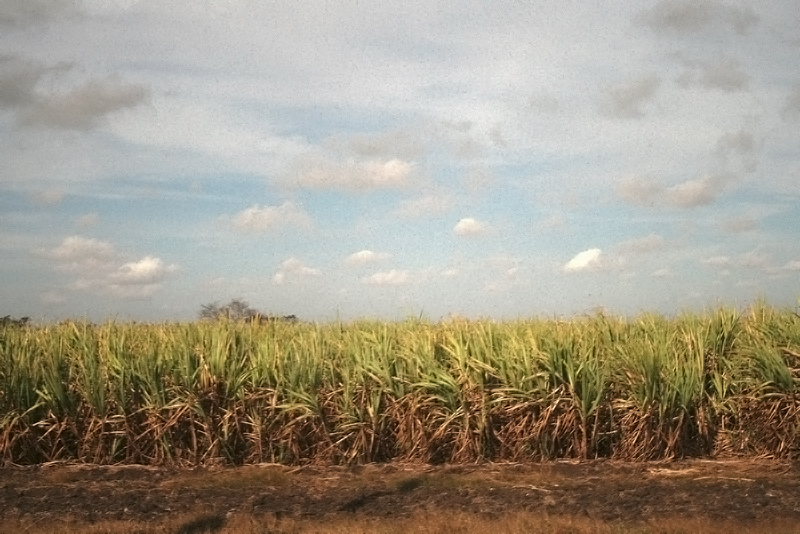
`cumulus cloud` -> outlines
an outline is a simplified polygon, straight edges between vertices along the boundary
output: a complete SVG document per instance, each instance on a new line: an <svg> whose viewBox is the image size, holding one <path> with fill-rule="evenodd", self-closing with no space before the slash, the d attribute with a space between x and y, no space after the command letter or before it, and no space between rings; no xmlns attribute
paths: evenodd
<svg viewBox="0 0 800 534"><path fill-rule="evenodd" d="M295 227L308 228L312 226L312 219L301 207L290 201L286 201L279 206L269 206L261 207L257 204L250 207L238 213L232 217L227 218L235 229L244 232L264 232L287 227Z"/></svg>
<svg viewBox="0 0 800 534"><path fill-rule="evenodd" d="M795 271L800 271L800 260L794 260L786 263L783 268L786 270Z"/></svg>
<svg viewBox="0 0 800 534"><path fill-rule="evenodd" d="M390 269L392 270L381 272L377 272L363 279L363 282L370 285L401 285L405 284L410 280L410 276L408 270L404 270Z"/></svg>
<svg viewBox="0 0 800 534"><path fill-rule="evenodd" d="M600 249L596 248L593 248L579 253L563 266L563 270L566 272L576 272L595 269L601 266L601 257L602 253Z"/></svg>
<svg viewBox="0 0 800 534"><path fill-rule="evenodd" d="M300 170L291 177L289 181L291 185L315 189L334 189L350 191L358 191L385 188L392 188L405 187L409 182L413 168L413 164L397 158L386 161L379 160L335 162L325 161L301 165Z"/></svg>
<svg viewBox="0 0 800 534"><path fill-rule="evenodd" d="M320 270L308 266L300 260L294 257L291 257L283 262L278 270L273 277L273 282L277 285L283 284L285 282L289 279L297 279L310 276L317 276L321 274Z"/></svg>
<svg viewBox="0 0 800 534"><path fill-rule="evenodd" d="M374 252L370 250L363 250L349 255L345 260L345 263L352 265L357 265L370 263L389 258L391 254L385 253Z"/></svg>
<svg viewBox="0 0 800 534"><path fill-rule="evenodd" d="M293 257L292 257L282 262L281 267L282 271L303 275L315 276L320 274L320 270L309 267L299 260Z"/></svg>
<svg viewBox="0 0 800 534"><path fill-rule="evenodd" d="M112 244L108 242L76 235L67 237L56 247L48 251L44 251L43 255L57 261L57 266L61 269L86 271L87 270L94 271L106 268L113 264L116 252Z"/></svg>
<svg viewBox="0 0 800 534"><path fill-rule="evenodd" d="M743 34L759 22L759 17L750 7L744 8L734 7L715 0L661 0L651 8L641 13L638 19L657 33L680 33L689 34L702 32L714 27L721 27L733 30L738 34Z"/></svg>
<svg viewBox="0 0 800 534"><path fill-rule="evenodd" d="M618 85L607 90L602 105L602 110L609 116L619 118L638 118L644 115L642 107L655 95L661 81L656 75L650 74L627 83Z"/></svg>
<svg viewBox="0 0 800 534"><path fill-rule="evenodd" d="M115 284L122 285L148 285L155 284L163 280L167 275L176 271L178 266L172 265L165 265L163 261L159 258L151 256L147 256L138 261L126 263L121 266L113 273L109 277Z"/></svg>
<svg viewBox="0 0 800 534"><path fill-rule="evenodd" d="M712 203L721 192L718 182L712 178L705 177L698 179L686 181L666 189L667 200L674 206L682 208L691 208Z"/></svg>
<svg viewBox="0 0 800 534"><path fill-rule="evenodd" d="M427 216L435 216L442 215L451 210L454 204L453 198L448 195L444 196L440 195L428 195L419 198L403 201L395 211L398 216L406 218L415 218Z"/></svg>
<svg viewBox="0 0 800 534"><path fill-rule="evenodd" d="M67 290L77 292L90 292L101 295L109 295L116 298L129 299L149 298L161 288L161 282L169 275L178 271L178 266L173 264L167 265L160 258L148 255L139 260L120 264L121 256L110 242L79 236L66 237L57 247L39 254L54 261L56 269L79 273L79 277L65 286Z"/></svg>
<svg viewBox="0 0 800 534"><path fill-rule="evenodd" d="M488 229L488 225L485 223L472 218L461 218L453 229L454 233L461 236L472 236L482 234Z"/></svg>
<svg viewBox="0 0 800 534"><path fill-rule="evenodd" d="M728 182L733 179L730 175L720 173L707 175L697 179L688 180L670 187L666 187L649 178L636 176L628 177L621 182L618 189L618 193L623 200L634 205L651 206L663 205L681 208L691 208L711 204L723 191Z"/></svg>

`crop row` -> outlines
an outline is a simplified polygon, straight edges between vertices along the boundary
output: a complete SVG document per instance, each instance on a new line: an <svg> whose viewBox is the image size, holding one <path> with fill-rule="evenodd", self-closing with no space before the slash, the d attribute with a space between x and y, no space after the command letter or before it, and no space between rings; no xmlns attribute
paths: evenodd
<svg viewBox="0 0 800 534"><path fill-rule="evenodd" d="M370 321L322 324L275 322L264 324L223 321L174 324L74 323L40 326L0 325L0 463L28 464L62 460L101 463L187 464L268 462L345 464L397 460L417 462L534 461L566 457L582 459L600 457L633 460L728 455L800 458L800 316L759 303L743 313L730 308L669 318L649 314L630 319L598 315L565 321L540 319L494 322L486 320L433 323L417 320L389 323Z"/></svg>

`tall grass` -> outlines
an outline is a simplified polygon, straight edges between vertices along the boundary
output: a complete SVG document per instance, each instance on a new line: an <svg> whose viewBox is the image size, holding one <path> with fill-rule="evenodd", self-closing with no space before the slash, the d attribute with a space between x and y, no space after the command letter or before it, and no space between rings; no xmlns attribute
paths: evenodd
<svg viewBox="0 0 800 534"><path fill-rule="evenodd" d="M260 324L225 321L179 324L67 323L39 326L0 325L0 462L29 463L65 460L99 463L192 464L212 462L355 463L397 460L434 463L569 458L655 459L692 456L738 455L795 458L800 457L800 404L797 397L800 374L800 317L791 310L778 310L760 303L743 313L728 309L668 318L651 314L629 319L599 315L572 320L458 321L431 323L419 319L393 323L369 321L323 324L276 322Z"/></svg>

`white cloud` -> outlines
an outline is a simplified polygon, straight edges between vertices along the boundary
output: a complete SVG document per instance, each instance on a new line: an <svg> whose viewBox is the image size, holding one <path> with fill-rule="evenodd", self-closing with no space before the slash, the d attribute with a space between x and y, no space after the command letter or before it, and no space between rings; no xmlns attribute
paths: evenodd
<svg viewBox="0 0 800 534"><path fill-rule="evenodd" d="M289 279L297 280L304 277L314 276L318 276L322 273L319 269L313 268L308 266L300 260L294 257L292 257L282 262L280 268L273 277L273 282L277 285L283 284Z"/></svg>
<svg viewBox="0 0 800 534"><path fill-rule="evenodd" d="M140 260L124 264L108 277L117 285L146 285L155 284L164 279L167 275L176 271L178 266L172 265L165 265L163 261L159 258L151 256L147 256Z"/></svg>
<svg viewBox="0 0 800 534"><path fill-rule="evenodd" d="M110 242L79 236L71 236L64 239L60 245L48 251L40 252L42 256L54 260L56 269L78 273L79 277L66 284L63 288L73 292L88 292L98 295L105 295L123 299L136 299L149 298L161 289L161 282L169 275L178 271L178 266L173 264L167 265L160 258L148 255L140 260L119 264L121 256Z"/></svg>
<svg viewBox="0 0 800 534"><path fill-rule="evenodd" d="M442 277L447 278L454 278L458 276L460 271L456 268L452 268L444 270L440 273Z"/></svg>
<svg viewBox="0 0 800 534"><path fill-rule="evenodd" d="M64 239L60 245L48 251L43 252L44 256L57 260L59 268L84 271L89 270L95 271L105 269L112 265L116 254L114 247L111 243L91 238L85 238L81 236L71 236Z"/></svg>
<svg viewBox="0 0 800 534"><path fill-rule="evenodd" d="M318 269L308 267L303 262L293 257L292 257L282 262L281 267L282 271L292 273L303 275L308 275L315 276L321 274Z"/></svg>
<svg viewBox="0 0 800 534"><path fill-rule="evenodd" d="M363 282L370 285L401 285L405 284L410 280L410 276L408 270L401 270L393 269L389 271L375 273L370 276L364 278Z"/></svg>
<svg viewBox="0 0 800 534"><path fill-rule="evenodd" d="M665 187L650 178L631 176L620 182L618 191L622 199L632 204L639 205L653 206L662 205L680 208L692 208L713 203L724 190L728 183L733 180L733 176L723 173L706 175L698 179L688 180L670 187Z"/></svg>
<svg viewBox="0 0 800 534"><path fill-rule="evenodd" d="M357 191L381 188L392 188L405 187L409 182L413 168L413 164L396 158L387 161L381 160L356 161L350 160L343 163L339 162L325 161L308 164L302 164L300 170L290 177L288 185L292 185L314 189L336 189L350 191Z"/></svg>
<svg viewBox="0 0 800 534"><path fill-rule="evenodd" d="M689 180L666 189L665 193L668 202L676 207L685 208L691 208L712 203L721 192L722 188L720 182L712 177L704 177L699 179Z"/></svg>
<svg viewBox="0 0 800 534"><path fill-rule="evenodd" d="M271 124L255 113L248 113L230 104L230 100L221 95L169 93L154 95L149 105L124 116L112 116L108 122L114 134L145 153L139 156L143 164L181 165L183 173L244 172L262 176L272 176L282 171L290 161L309 151L308 143L298 135L275 135ZM192 83L197 79L191 78L183 83Z"/></svg>
<svg viewBox="0 0 800 534"><path fill-rule="evenodd" d="M352 265L357 265L370 263L389 258L391 255L387 253L378 253L368 250L363 250L350 254L345 260L346 263Z"/></svg>
<svg viewBox="0 0 800 534"><path fill-rule="evenodd" d="M566 272L575 272L595 269L601 266L601 250L597 248L593 248L579 253L563 266L563 270Z"/></svg>
<svg viewBox="0 0 800 534"><path fill-rule="evenodd" d="M488 229L488 225L485 223L472 218L461 218L453 229L454 233L461 236L470 236L482 234Z"/></svg>
<svg viewBox="0 0 800 534"><path fill-rule="evenodd" d="M796 271L800 271L800 260L794 260L786 263L783 268L786 270Z"/></svg>
<svg viewBox="0 0 800 534"><path fill-rule="evenodd" d="M257 204L238 213L229 219L235 229L246 232L262 232L274 230L278 228L293 227L309 228L313 225L310 216L299 206L291 202L287 201L279 206L269 206L261 207Z"/></svg>

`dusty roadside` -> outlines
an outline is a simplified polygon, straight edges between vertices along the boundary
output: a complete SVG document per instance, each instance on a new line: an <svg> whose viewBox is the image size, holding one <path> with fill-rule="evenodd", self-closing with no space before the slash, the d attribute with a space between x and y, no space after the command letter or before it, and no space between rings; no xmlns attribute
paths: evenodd
<svg viewBox="0 0 800 534"><path fill-rule="evenodd" d="M245 517L253 532L303 531L297 525L319 525L317 531L334 531L332 525L355 520L392 532L391 525L413 520L421 514L474 518L477 523L522 514L538 517L578 518L600 525L650 525L654 532L681 531L660 528L672 522L699 521L705 525L740 525L743 530L758 531L760 526L800 533L800 493L800 464L772 461L695 461L664 463L560 462L541 464L496 464L440 466L394 464L347 467L290 467L271 465L182 469L121 466L55 465L34 467L8 467L0 469L0 515L6 528L26 528L30 531L79 531L93 525L127 524L138 533L136 525L149 525L153 532L226 532Z"/></svg>

